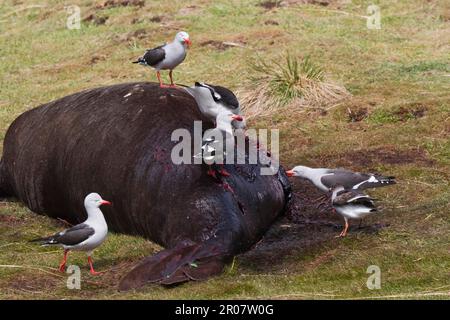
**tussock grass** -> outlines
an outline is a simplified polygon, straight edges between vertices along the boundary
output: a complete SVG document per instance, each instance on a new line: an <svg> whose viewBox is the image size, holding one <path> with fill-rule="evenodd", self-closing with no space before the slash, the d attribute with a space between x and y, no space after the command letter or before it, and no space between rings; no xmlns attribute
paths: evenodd
<svg viewBox="0 0 450 320"><path fill-rule="evenodd" d="M251 118L258 116L272 115L275 113L286 111L293 112L308 109L327 109L350 97L350 93L345 88L341 86L326 80L323 68L313 62L311 57L307 56L301 59L287 52L284 56L276 60L265 61L260 58L250 64L251 68L254 72L250 77L250 85L238 94L246 117Z"/></svg>

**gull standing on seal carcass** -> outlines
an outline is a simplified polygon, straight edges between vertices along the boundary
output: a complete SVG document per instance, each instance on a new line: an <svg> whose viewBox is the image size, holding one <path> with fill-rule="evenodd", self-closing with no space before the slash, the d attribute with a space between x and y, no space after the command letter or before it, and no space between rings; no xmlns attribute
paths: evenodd
<svg viewBox="0 0 450 320"><path fill-rule="evenodd" d="M95 271L93 265L91 257L92 251L103 243L107 236L108 228L102 212L99 207L102 205L111 205L111 202L102 199L100 195L96 193L91 193L85 197L84 204L88 217L83 223L79 224L48 237L31 240L33 242L41 242L41 246L56 245L61 245L64 249L64 257L59 267L60 272L64 272L68 253L70 250L81 251L87 251L88 257L88 261L90 268L90 273L93 275L97 275L101 273Z"/></svg>
<svg viewBox="0 0 450 320"><path fill-rule="evenodd" d="M172 75L173 69L183 62L186 56L186 50L191 44L191 42L188 33L182 31L177 33L173 41L169 43L150 49L146 50L145 54L136 61L132 62L154 68L156 72L160 87L176 87L173 81ZM169 75L171 82L171 86L164 85L161 79L160 70L170 70Z"/></svg>
<svg viewBox="0 0 450 320"><path fill-rule="evenodd" d="M241 115L241 110L239 102L237 98L233 92L227 88L220 86L198 82L197 81L193 87L185 87L186 91L193 96L196 101L200 111L208 118L213 121L215 121L220 112L230 112L236 115ZM245 120L233 120L232 125L234 129L244 129L246 125Z"/></svg>
<svg viewBox="0 0 450 320"><path fill-rule="evenodd" d="M206 137L203 141L201 149L203 151L193 156L196 158L201 158L210 166L207 174L217 179L217 173L223 176L227 176L231 175L223 168L227 154L227 150L234 150L235 142L235 137L233 133L232 121L236 121L240 122L243 121L243 117L235 114L229 111L224 110L219 113L216 118L216 127L208 132ZM219 170L214 168L213 165L218 165L222 166Z"/></svg>

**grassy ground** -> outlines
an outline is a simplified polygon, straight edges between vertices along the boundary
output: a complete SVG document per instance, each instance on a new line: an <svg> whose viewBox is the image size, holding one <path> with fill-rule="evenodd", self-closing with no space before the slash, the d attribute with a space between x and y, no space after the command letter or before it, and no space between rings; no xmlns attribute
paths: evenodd
<svg viewBox="0 0 450 320"><path fill-rule="evenodd" d="M291 214L291 220L283 220L256 249L236 258L234 265L221 276L202 283L189 283L172 289L150 286L135 292L120 293L115 290L118 279L141 258L159 250L158 246L142 239L112 234L94 256L98 269L109 271L99 278L88 275L84 254L73 253L70 262L82 266L82 290L66 289L66 276L55 271L62 253L55 248L40 248L27 243L28 239L56 231L63 227L61 222L33 214L19 203L8 201L0 202L0 299L83 298L135 298L156 299L187 298L450 298L449 216L450 139L450 8L447 1L330 1L330 5L301 4L308 1L283 1L284 6L267 9L257 1L146 1L144 9L133 6L99 7L96 1L69 1L80 5L82 18L88 17L79 31L65 28L67 1L31 1L5 0L0 5L0 142L12 121L21 113L35 106L83 89L123 82L153 80L154 75L129 62L147 48L171 39L175 32L182 29L189 32L194 43L186 61L173 73L179 83L191 83L200 80L224 85L236 90L242 84L251 89L248 79L252 74L247 62L258 56L275 58L288 49L294 55L310 57L325 69L327 77L346 87L354 97L326 111L284 112L250 120L250 126L281 129L281 162L288 167L297 164L350 167L359 170L374 170L396 175L400 183L396 186L373 191L376 197L383 199L384 213L367 219L366 224L384 226L376 232L352 229L347 239L334 239L339 230L323 221L341 222L335 215L296 208ZM374 2L381 7L382 30L367 30L364 17L368 5ZM381 290L368 290L366 269L369 265L379 265L382 273ZM300 199L308 188L303 181L294 181ZM244 47L223 48L222 41L240 42ZM317 225L300 218L307 216L313 220L316 214L321 216ZM360 115L350 122L349 111Z"/></svg>

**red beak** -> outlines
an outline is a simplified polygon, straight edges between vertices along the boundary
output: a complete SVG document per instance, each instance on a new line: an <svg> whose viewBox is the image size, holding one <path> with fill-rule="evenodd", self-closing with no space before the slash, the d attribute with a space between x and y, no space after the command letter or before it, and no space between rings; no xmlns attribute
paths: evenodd
<svg viewBox="0 0 450 320"><path fill-rule="evenodd" d="M190 39L189 38L185 38L184 41L188 46L189 48L192 44L192 43Z"/></svg>
<svg viewBox="0 0 450 320"><path fill-rule="evenodd" d="M102 205L112 205L112 203L106 200L103 200L99 203Z"/></svg>
<svg viewBox="0 0 450 320"><path fill-rule="evenodd" d="M239 115L234 115L233 114L232 119L238 121L243 121L243 117Z"/></svg>
<svg viewBox="0 0 450 320"><path fill-rule="evenodd" d="M294 176L294 171L292 170L288 170L287 172L286 170L286 174L289 178L290 177Z"/></svg>

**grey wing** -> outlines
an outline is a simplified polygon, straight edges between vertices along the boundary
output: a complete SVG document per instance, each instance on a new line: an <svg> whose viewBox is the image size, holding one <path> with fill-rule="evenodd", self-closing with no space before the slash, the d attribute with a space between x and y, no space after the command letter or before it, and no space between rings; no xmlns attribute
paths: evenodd
<svg viewBox="0 0 450 320"><path fill-rule="evenodd" d="M334 200L333 199L333 204L338 206L347 205L358 204L363 205L369 207L375 207L373 200L371 197L358 190L343 190L345 191L338 192Z"/></svg>
<svg viewBox="0 0 450 320"><path fill-rule="evenodd" d="M144 55L140 60L146 64L150 66L154 66L164 60L166 54L164 48L162 48L166 45L162 45L162 46L147 50Z"/></svg>
<svg viewBox="0 0 450 320"><path fill-rule="evenodd" d="M52 237L55 243L66 245L75 245L80 243L86 240L94 234L95 230L91 227L85 224L80 224L65 230L57 234Z"/></svg>
<svg viewBox="0 0 450 320"><path fill-rule="evenodd" d="M346 189L351 189L356 185L369 179L369 175L351 172L352 171L339 170L335 170L337 171L332 172L321 177L321 182L328 188L333 188L337 186L342 186Z"/></svg>

